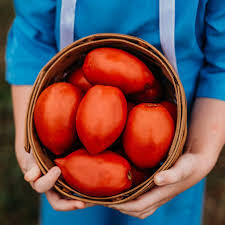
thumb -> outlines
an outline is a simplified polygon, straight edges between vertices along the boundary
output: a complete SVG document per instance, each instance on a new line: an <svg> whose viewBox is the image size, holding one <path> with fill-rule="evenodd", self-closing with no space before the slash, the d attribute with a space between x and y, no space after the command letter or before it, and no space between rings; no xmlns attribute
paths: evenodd
<svg viewBox="0 0 225 225"><path fill-rule="evenodd" d="M41 171L38 165L37 164L35 159L33 155L33 151L30 151L32 152L26 154L26 160L24 161L25 163L24 168L27 168L24 171L24 179L28 182L32 182L38 179L41 175Z"/></svg>
<svg viewBox="0 0 225 225"><path fill-rule="evenodd" d="M24 174L24 178L27 182L31 182L37 180L41 175L41 171L38 166L37 164L33 164L33 166Z"/></svg>
<svg viewBox="0 0 225 225"><path fill-rule="evenodd" d="M159 186L177 183L182 181L189 177L193 173L195 165L196 157L193 156L193 154L189 153L182 155L175 164L174 166L167 170L159 172L159 173L155 175L154 180L155 184Z"/></svg>
<svg viewBox="0 0 225 225"><path fill-rule="evenodd" d="M61 171L59 167L55 166L51 168L45 175L41 177L33 183L33 187L37 192L42 193L46 192L52 188L55 184L61 173Z"/></svg>

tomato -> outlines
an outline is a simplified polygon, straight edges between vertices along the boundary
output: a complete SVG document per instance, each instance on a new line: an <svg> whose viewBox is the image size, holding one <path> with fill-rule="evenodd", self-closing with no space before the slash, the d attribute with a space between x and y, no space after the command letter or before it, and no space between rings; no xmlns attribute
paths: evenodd
<svg viewBox="0 0 225 225"><path fill-rule="evenodd" d="M139 102L147 102L145 103L152 102L157 102L162 98L163 94L163 90L161 85L159 81L157 80L155 80L154 84L150 87L145 88L145 90L141 92L137 93L134 94L130 96L133 99Z"/></svg>
<svg viewBox="0 0 225 225"><path fill-rule="evenodd" d="M76 139L76 114L78 106L82 97L81 90L68 83L64 82L60 82L51 85L44 90L39 96L35 105L34 112L34 120L37 133L39 138L43 145L55 154L58 155L63 153L70 148Z"/></svg>
<svg viewBox="0 0 225 225"><path fill-rule="evenodd" d="M150 174L148 170L142 170L135 168L137 167L131 166L132 182L134 187L137 186L146 180L150 177Z"/></svg>
<svg viewBox="0 0 225 225"><path fill-rule="evenodd" d="M126 122L127 110L127 105L125 97L119 89L115 87L99 85L97 85L88 90L88 91L83 98L78 108L76 120L76 126L78 135L81 141L84 145L89 153L96 154L104 150L112 144L120 135L124 127Z"/></svg>
<svg viewBox="0 0 225 225"><path fill-rule="evenodd" d="M151 168L157 165L163 158L167 152L170 146L173 139L174 133L174 122L170 114L165 107L159 104L147 103L143 103L134 107L129 114L125 130L123 136L123 145L126 153L130 160L137 166L141 168Z"/></svg>
<svg viewBox="0 0 225 225"><path fill-rule="evenodd" d="M72 72L73 73L69 76L68 81L68 82L79 88L83 91L85 92L93 86L87 81L87 80L84 75L82 68L79 68Z"/></svg>
<svg viewBox="0 0 225 225"><path fill-rule="evenodd" d="M151 173L150 173L149 169L143 169L145 170L136 167L133 165L131 165L132 184L133 187L134 185L134 187L140 184L146 180L146 179L150 177ZM122 156L123 157L127 158L126 153L125 153L123 148L121 147L123 146L118 146L112 151Z"/></svg>
<svg viewBox="0 0 225 225"><path fill-rule="evenodd" d="M130 188L132 183L130 171L131 167L127 160L121 156L115 153L108 150L99 154L95 155L91 155L84 149L80 149L75 151L64 158L55 159L56 165L60 167L63 176L66 182L72 187L82 193L92 196L111 196L119 193Z"/></svg>
<svg viewBox="0 0 225 225"><path fill-rule="evenodd" d="M155 79L153 75L146 65L143 62L133 55L127 52L120 49L112 48L97 48L88 53L85 59L83 66L83 70L88 81L94 84L100 84L118 87L126 94L131 93L142 91L148 86L152 85Z"/></svg>
<svg viewBox="0 0 225 225"><path fill-rule="evenodd" d="M177 117L177 108L176 104L173 103L168 101L164 101L160 103L162 105L167 109L173 118L176 123Z"/></svg>

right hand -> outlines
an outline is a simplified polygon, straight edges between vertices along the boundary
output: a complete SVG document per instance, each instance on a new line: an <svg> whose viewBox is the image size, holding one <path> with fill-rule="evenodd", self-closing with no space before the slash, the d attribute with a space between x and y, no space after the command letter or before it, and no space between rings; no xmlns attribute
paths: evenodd
<svg viewBox="0 0 225 225"><path fill-rule="evenodd" d="M12 92L13 108L16 134L15 143L16 157L18 161L20 167L24 175L24 179L31 184L32 188L39 193L45 193L48 200L51 205L55 210L60 211L68 211L77 209L81 209L93 205L76 200L69 200L63 197L58 193L52 190L55 183L61 173L59 167L54 167L50 169L46 175L42 175L33 155L32 151L31 149L31 153L27 153L24 148L24 139L25 121L26 111L30 95L32 90L32 86L26 85L23 86L19 85L12 85Z"/></svg>
<svg viewBox="0 0 225 225"><path fill-rule="evenodd" d="M29 182L33 189L39 193L45 193L48 200L51 206L57 211L67 211L85 208L93 205L91 204L76 200L71 200L64 198L58 193L52 190L52 189L55 184L61 173L61 171L59 167L55 166L50 169L47 174L43 175L42 174L36 162L32 152L28 153L24 151L23 157L19 162L19 164L24 174L24 179L28 182Z"/></svg>

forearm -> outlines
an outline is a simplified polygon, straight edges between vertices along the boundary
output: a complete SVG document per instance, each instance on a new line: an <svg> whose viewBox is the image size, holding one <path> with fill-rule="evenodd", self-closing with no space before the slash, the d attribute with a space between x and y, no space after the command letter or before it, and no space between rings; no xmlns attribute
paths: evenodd
<svg viewBox="0 0 225 225"><path fill-rule="evenodd" d="M186 149L185 151L199 155L203 160L207 160L207 162L212 164L212 168L216 162L219 155L225 142L225 101L221 101L216 99L202 98L197 98L194 105L192 112L191 121L189 129L189 132Z"/></svg>
<svg viewBox="0 0 225 225"><path fill-rule="evenodd" d="M12 94L13 110L14 114L15 134L15 146L16 156L19 164L22 170L24 171L24 169L22 165L26 165L23 162L23 160L26 160L26 156L27 154L24 149L24 140L25 122L26 112L30 94L31 94L32 86L18 86L12 85L11 90L12 90Z"/></svg>

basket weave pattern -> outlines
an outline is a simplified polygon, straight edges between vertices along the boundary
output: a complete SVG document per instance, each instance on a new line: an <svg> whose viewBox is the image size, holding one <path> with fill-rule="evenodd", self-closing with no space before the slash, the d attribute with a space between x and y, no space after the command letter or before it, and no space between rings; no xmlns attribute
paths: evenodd
<svg viewBox="0 0 225 225"><path fill-rule="evenodd" d="M100 47L113 47L122 49L135 55L143 61L151 69L154 75L154 69L157 70L158 77L164 84L168 98L176 102L177 106L177 118L175 134L171 147L164 162L155 173L170 168L176 161L182 152L186 137L187 131L187 119L186 100L184 90L178 76L166 58L156 49L148 43L135 37L117 34L99 34L86 37L75 42L65 48L52 58L41 70L34 84L27 110L25 132L25 148L29 153L32 148L37 163L43 174L46 174L49 169L55 165L40 142L37 136L34 125L33 117L34 107L38 97L45 88L55 82L62 81L69 72L69 68L76 66L80 66L83 61L85 56L90 50ZM108 197L94 197L83 194L75 190L66 184L63 178L59 178L55 185L55 189L63 195L70 198L103 205L121 203L135 198L152 188L154 184L153 180L154 174L147 179L147 180L136 187L122 193Z"/></svg>

